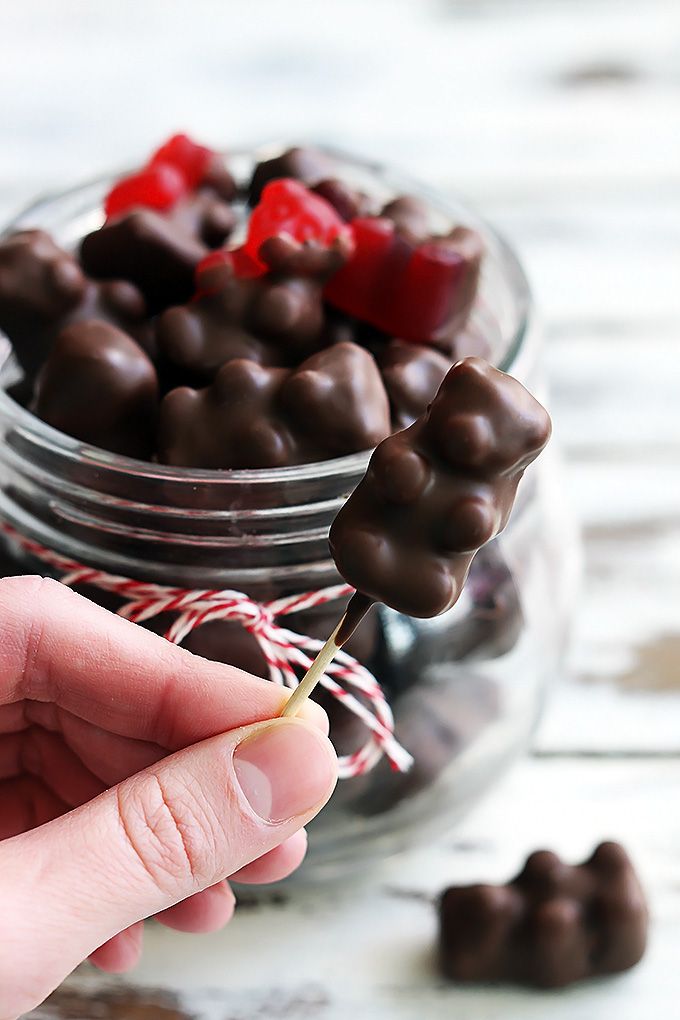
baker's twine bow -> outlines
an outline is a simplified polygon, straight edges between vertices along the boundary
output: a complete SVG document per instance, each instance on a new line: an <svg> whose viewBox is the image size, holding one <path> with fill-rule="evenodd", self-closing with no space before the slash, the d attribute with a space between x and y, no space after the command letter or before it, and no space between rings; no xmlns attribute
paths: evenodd
<svg viewBox="0 0 680 1020"><path fill-rule="evenodd" d="M117 610L118 615L139 624L168 611L178 614L163 636L172 643L179 645L189 633L206 623L217 620L238 622L257 640L268 666L270 681L295 689L304 671L310 667L323 642L278 625L277 619L343 598L354 593L352 586L343 584L259 603L242 592L233 590L183 589L147 583L93 569L68 558L24 536L8 523L0 521L0 529L24 551L59 571L61 583L70 587L88 585L120 595L127 601ZM339 757L340 778L349 778L368 773L384 754L395 771L408 771L413 758L395 739L393 714L377 681L367 668L341 649L319 682L348 710L358 716L371 733L366 742L357 752ZM370 706L362 703L346 686L364 695Z"/></svg>

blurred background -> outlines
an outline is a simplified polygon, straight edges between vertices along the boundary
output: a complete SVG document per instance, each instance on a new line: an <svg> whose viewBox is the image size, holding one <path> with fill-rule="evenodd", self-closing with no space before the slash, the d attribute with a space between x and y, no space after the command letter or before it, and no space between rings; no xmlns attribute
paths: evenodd
<svg viewBox="0 0 680 1020"><path fill-rule="evenodd" d="M566 456L568 493L584 529L585 576L567 677L553 698L531 758L501 795L528 803L538 791L544 798L543 818L507 827L498 797L471 820L462 838L481 840L493 875L559 830L566 852L599 838L598 819L618 797L621 832L627 827L654 887L661 927L654 958L663 983L643 974L631 999L622 988L616 996L618 1019L655 1015L651 1001L668 1004L668 977L677 962L680 885L677 879L678 822L667 808L680 779L680 399L680 4L675 0L199 0L186 1L0 0L0 215L4 219L34 196L140 161L169 134L182 129L211 146L228 148L273 141L332 143L399 166L439 188L464 195L509 237L527 267L544 325L556 436ZM442 1016L446 1013L420 1011L427 984L407 967L398 975L385 964L370 1016ZM256 1012L245 989L241 1016L344 1016L323 1005L329 987L342 996L341 979L328 973L318 1011ZM584 833L560 828L560 798L577 789ZM600 994L595 1003L542 1014L573 1019L609 1015ZM527 1016L525 1006L504 1004L485 998L485 1017ZM395 1012L389 989L417 988L412 1011ZM149 973L158 984L165 970L151 943ZM240 931L257 940L257 924L246 918ZM245 965L243 982L256 979L252 961ZM203 970L206 986L216 983L208 962Z"/></svg>

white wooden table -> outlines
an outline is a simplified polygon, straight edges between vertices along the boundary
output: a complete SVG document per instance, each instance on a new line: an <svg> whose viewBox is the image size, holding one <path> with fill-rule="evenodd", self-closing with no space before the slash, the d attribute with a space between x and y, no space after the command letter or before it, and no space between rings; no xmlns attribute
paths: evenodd
<svg viewBox="0 0 680 1020"><path fill-rule="evenodd" d="M282 903L242 909L225 933L198 939L151 927L141 968L123 981L106 979L83 967L35 1018L160 1018L382 1020L458 1017L468 1020L680 1018L680 190L680 7L675 1L562 3L557 0L346 0L342 3L264 0L256 4L194 0L192 4L26 0L4 8L0 46L0 211L6 213L37 192L135 159L164 134L183 124L213 142L316 137L392 160L424 178L467 194L520 247L545 321L556 433L567 455L569 495L583 523L587 571L567 675L553 698L532 753L456 831L425 851L387 864L362 885L286 897ZM529 850L545 844L577 861L602 837L620 838L632 851L650 893L653 915L651 947L641 966L628 975L556 993L454 988L438 979L431 957L435 925L430 898L449 881L509 878Z"/></svg>

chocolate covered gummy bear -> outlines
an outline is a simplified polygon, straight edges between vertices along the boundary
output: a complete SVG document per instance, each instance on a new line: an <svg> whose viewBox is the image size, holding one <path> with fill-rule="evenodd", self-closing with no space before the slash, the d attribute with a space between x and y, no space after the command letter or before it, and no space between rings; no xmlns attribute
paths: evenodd
<svg viewBox="0 0 680 1020"><path fill-rule="evenodd" d="M366 474L336 517L330 531L331 552L341 575L362 594L413 617L430 617L446 611L457 601L475 552L502 530L508 520L521 474L547 443L551 428L548 414L520 383L477 358L468 358L455 365L448 373L428 410L410 427L385 439L373 453Z"/></svg>
<svg viewBox="0 0 680 1020"><path fill-rule="evenodd" d="M236 274L229 253L209 258L197 273L199 294L189 305L168 309L160 318L157 330L158 349L170 364L197 382L211 380L224 363L235 358L246 358L268 365L278 366L295 364L325 345L326 319L322 297L323 286L327 278L347 257L347 240L341 237L330 247L303 245L285 237L272 237L261 246L260 253L269 270L264 275L246 279Z"/></svg>
<svg viewBox="0 0 680 1020"><path fill-rule="evenodd" d="M579 866L567 866L552 851L536 851L528 859L521 873L505 886L477 885L448 888L441 897L439 951L441 969L448 977L461 982L503 981L547 988L560 987L588 977L624 971L635 965L644 954L648 924L648 910L640 883L625 850L614 842L600 844L589 859Z"/></svg>
<svg viewBox="0 0 680 1020"><path fill-rule="evenodd" d="M340 456L370 448L390 432L389 406L380 376L371 354L351 343L340 343L307 359L296 370L263 366L247 358L226 362L211 385L201 391L182 386L170 392L162 401L159 435L159 458L168 464L207 468L254 468L277 467Z"/></svg>
<svg viewBox="0 0 680 1020"><path fill-rule="evenodd" d="M101 284L88 279L72 255L56 245L50 236L42 230L26 230L15 233L0 244L0 327L12 341L18 359L27 376L32 378L45 358L57 333L67 325L82 320L96 318L135 333L136 338L145 346L151 343L151 335L146 316L146 304L138 289L126 281L116 279Z"/></svg>
<svg viewBox="0 0 680 1020"><path fill-rule="evenodd" d="M58 335L36 381L32 409L36 415L54 427L84 442L121 454L141 458L149 458L153 452L158 400L158 382L154 366L142 349L132 338L113 326L94 320L72 324Z"/></svg>

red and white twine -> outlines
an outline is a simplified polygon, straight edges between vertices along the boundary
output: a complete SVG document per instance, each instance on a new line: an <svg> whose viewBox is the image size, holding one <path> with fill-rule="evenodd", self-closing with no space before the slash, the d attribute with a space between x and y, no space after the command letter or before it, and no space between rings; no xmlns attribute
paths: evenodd
<svg viewBox="0 0 680 1020"><path fill-rule="evenodd" d="M0 529L25 552L54 568L60 575L61 582L67 586L88 585L117 594L126 600L117 612L121 616L138 624L169 611L178 614L163 636L177 645L193 630L210 621L218 620L238 622L257 640L268 666L270 679L280 685L294 689L324 643L279 625L277 619L352 595L354 588L344 584L259 603L238 590L183 589L147 583L93 569L68 558L24 536L9 524L0 521ZM376 678L353 657L341 649L319 682L347 709L359 717L371 733L366 743L354 753L339 757L340 777L345 778L366 774L385 754L394 770L407 771L412 762L411 756L395 739L392 712ZM347 687L365 696L370 706L364 705Z"/></svg>

